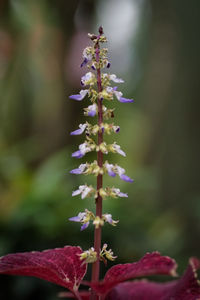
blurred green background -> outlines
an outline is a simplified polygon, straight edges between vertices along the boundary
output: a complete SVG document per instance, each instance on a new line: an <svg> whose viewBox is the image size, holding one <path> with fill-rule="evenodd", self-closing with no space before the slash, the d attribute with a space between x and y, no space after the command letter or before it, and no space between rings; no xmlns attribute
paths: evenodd
<svg viewBox="0 0 200 300"><path fill-rule="evenodd" d="M96 33L99 25L103 25L107 37L112 72L126 80L121 89L126 97L135 98L135 104L112 103L116 107L115 116L115 123L121 126L120 134L110 137L118 142L127 155L126 159L113 155L111 160L126 168L128 175L136 180L133 185L105 176L105 184L118 186L124 192L128 192L129 198L104 201L104 212L111 212L114 219L121 219L118 225L115 229L106 225L103 229L103 242L107 242L118 256L117 262L135 261L148 251L157 250L176 259L182 271L186 265L188 258L193 255L200 256L200 202L199 169L198 165L200 149L199 132L199 97L200 91L199 76L200 60L199 17L200 1L174 0L165 1L147 0L69 0L0 0L0 184L0 255L13 252L40 250L68 245L80 245L85 250L93 244L93 226L81 234L79 224L68 222L68 218L75 215L84 208L95 209L92 199L84 200L71 197L71 192L80 184L91 183L93 179L89 177L70 175L69 171L79 165L80 161L71 158L71 152L76 150L83 137L70 137L69 132L77 128L79 123L84 121L82 108L88 104L68 100L68 95L78 93L80 86L80 77L87 70L80 70L82 50L90 43L87 37L88 32ZM0 285L0 300L33 300L53 300L61 289L49 283L36 279L1 276ZM82 161L93 159L93 155L89 154Z"/></svg>

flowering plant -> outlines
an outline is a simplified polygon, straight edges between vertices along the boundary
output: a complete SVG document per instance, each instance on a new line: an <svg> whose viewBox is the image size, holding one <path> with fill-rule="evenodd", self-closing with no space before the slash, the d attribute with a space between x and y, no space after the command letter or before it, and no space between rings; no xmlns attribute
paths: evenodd
<svg viewBox="0 0 200 300"><path fill-rule="evenodd" d="M96 214L86 208L84 212L79 212L77 216L71 217L70 221L81 222L81 230L85 230L91 222L94 226L94 245L86 251L77 246L67 246L50 250L9 254L0 258L0 274L34 276L52 282L69 290L71 292L63 292L58 296L66 298L102 300L140 299L157 300L196 300L200 299L200 287L196 279L196 270L200 268L200 261L195 258L191 258L187 269L182 278L166 283L156 283L145 280L127 281L127 280L156 274L176 276L176 261L166 256L161 256L158 252L148 253L137 262L115 265L107 271L103 280L99 280L100 263L116 259L112 250L108 248L107 244L101 245L101 232L105 221L113 226L117 226L118 220L113 220L111 213L103 213L102 204L104 199L110 197L128 197L127 193L123 193L116 187L103 187L103 176L107 174L112 177L119 176L121 180L132 183L134 181L126 173L124 169L116 164L112 164L107 160L103 161L103 155L112 152L126 157L125 153L117 143L107 144L103 138L105 134L118 133L120 128L117 124L104 122L114 117L114 108L106 108L106 102L117 100L123 103L130 103L134 100L125 98L116 85L112 87L111 83L123 83L123 80L114 74L102 73L102 69L111 67L108 60L106 48L100 48L100 44L107 41L103 33L103 28L99 27L99 35L88 34L94 45L84 48L82 66L87 66L89 70L81 79L82 90L77 94L70 96L71 100L82 101L88 94L91 104L83 110L85 115L91 117L97 116L97 124L91 124L87 122L80 124L78 129L72 132L71 135L86 134L86 139L72 155L72 157L81 158L87 153L93 151L97 151L97 161L83 163L71 171L71 174L95 175L97 179L97 187L85 184L80 185L78 189L72 192L72 196L81 195L82 199L93 196L95 200ZM89 263L92 263L92 277L90 282L83 281ZM89 286L87 290L79 291L80 283ZM97 135L97 141L94 140Z"/></svg>

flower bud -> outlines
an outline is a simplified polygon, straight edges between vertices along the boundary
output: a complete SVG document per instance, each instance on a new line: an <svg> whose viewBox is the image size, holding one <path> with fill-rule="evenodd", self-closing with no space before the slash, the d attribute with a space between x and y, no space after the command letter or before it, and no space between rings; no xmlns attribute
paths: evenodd
<svg viewBox="0 0 200 300"><path fill-rule="evenodd" d="M84 260L84 263L94 263L97 259L97 252L93 250L95 249L92 246L91 248L85 251L81 254L80 255L80 260Z"/></svg>
<svg viewBox="0 0 200 300"><path fill-rule="evenodd" d="M101 25L99 28L99 33L101 36L104 32L103 31L103 27Z"/></svg>

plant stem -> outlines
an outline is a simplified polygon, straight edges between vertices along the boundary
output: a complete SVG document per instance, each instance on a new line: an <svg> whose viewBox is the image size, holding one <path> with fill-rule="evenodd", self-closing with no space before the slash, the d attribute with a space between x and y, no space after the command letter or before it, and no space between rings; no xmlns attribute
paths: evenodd
<svg viewBox="0 0 200 300"><path fill-rule="evenodd" d="M94 235L94 248L97 253L97 259L95 263L93 263L92 268L92 282L98 282L99 278L100 266L100 259L101 239L101 235L102 229L100 225L98 228L95 228ZM102 218L102 198L98 192L96 200L96 215L100 218ZM102 102L102 101L99 96L97 101L98 109L98 125L100 126L103 121ZM101 75L101 70L99 66L97 69L97 84L98 92L99 94L102 90ZM97 156L97 162L99 167L102 168L103 166L103 153L100 151L98 151ZM97 177L97 191L103 187L103 175L99 174ZM103 132L99 130L98 135L98 145L100 145L103 141ZM96 47L96 58L97 64L99 61L99 44L97 40ZM91 299L94 300L98 299L98 298L93 291Z"/></svg>
<svg viewBox="0 0 200 300"><path fill-rule="evenodd" d="M82 299L78 292L74 292L74 294L77 300L82 300Z"/></svg>

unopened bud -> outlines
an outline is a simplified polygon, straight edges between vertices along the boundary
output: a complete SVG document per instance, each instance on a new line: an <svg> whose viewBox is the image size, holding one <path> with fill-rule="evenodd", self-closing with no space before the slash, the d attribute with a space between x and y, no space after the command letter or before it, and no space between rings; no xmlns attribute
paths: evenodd
<svg viewBox="0 0 200 300"><path fill-rule="evenodd" d="M93 34L88 33L88 37L92 40L97 39L97 36Z"/></svg>
<svg viewBox="0 0 200 300"><path fill-rule="evenodd" d="M99 33L101 36L104 32L103 31L103 27L101 25L99 28Z"/></svg>

